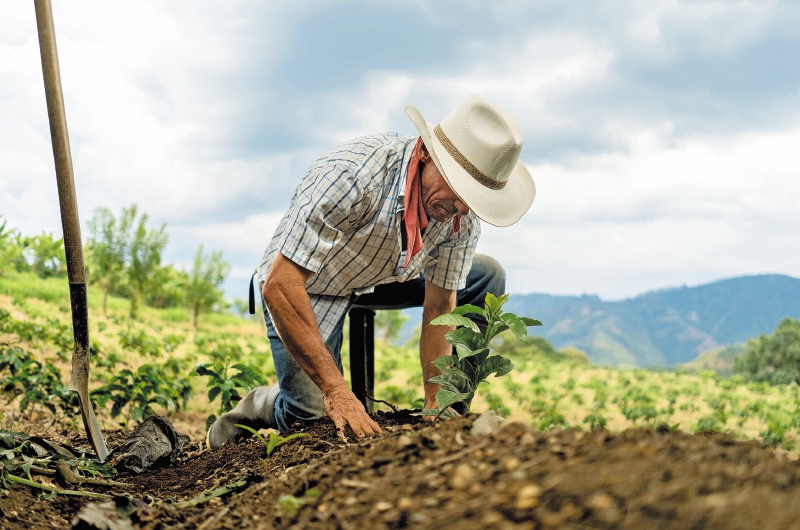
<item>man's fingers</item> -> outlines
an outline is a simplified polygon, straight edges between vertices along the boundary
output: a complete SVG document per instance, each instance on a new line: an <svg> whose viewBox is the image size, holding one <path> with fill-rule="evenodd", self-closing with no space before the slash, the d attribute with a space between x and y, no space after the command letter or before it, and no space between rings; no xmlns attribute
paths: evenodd
<svg viewBox="0 0 800 530"><path fill-rule="evenodd" d="M365 433L360 421L356 421L355 419L351 419L349 422L351 428L357 437L362 438L365 434Z"/></svg>
<svg viewBox="0 0 800 530"><path fill-rule="evenodd" d="M370 434L378 433L382 432L382 430L378 424L371 417L367 416L368 421L374 432Z"/></svg>
<svg viewBox="0 0 800 530"><path fill-rule="evenodd" d="M329 415L334 423L337 430L338 431L343 431L345 423L345 421L342 415L338 414L329 414Z"/></svg>

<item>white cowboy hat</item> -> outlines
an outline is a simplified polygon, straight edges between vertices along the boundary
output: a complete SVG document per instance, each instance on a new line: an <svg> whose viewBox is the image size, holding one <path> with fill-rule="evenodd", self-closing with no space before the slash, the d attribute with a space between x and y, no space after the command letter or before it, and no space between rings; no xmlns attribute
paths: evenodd
<svg viewBox="0 0 800 530"><path fill-rule="evenodd" d="M528 170L518 161L522 145L521 130L515 117L504 109L476 95L470 95L436 126L427 122L418 109L411 105L406 106L405 111L419 133L436 166L454 192L478 217L492 225L503 227L511 225L518 221L530 207L536 194L535 184Z"/></svg>

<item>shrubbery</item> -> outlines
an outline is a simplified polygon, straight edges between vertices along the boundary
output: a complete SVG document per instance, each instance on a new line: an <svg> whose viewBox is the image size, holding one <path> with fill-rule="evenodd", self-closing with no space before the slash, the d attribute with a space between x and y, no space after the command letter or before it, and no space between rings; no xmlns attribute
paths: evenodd
<svg viewBox="0 0 800 530"><path fill-rule="evenodd" d="M130 318L136 318L140 304L158 308L186 307L191 313L195 328L199 314L228 308L220 287L230 269L219 251L206 253L201 245L196 253L192 271L178 270L171 264L162 265L162 254L168 240L165 224L155 228L148 227L148 215L139 212L135 204L123 209L118 219L108 208L97 208L88 223L88 236L84 252L89 282L103 290L102 312L106 315L108 294L130 299ZM63 240L46 233L31 237L23 236L18 230L9 228L0 215L0 277L12 273L33 273L41 278L66 277L66 267ZM28 289L23 295L55 301L65 298L67 291L65 281L63 289L55 293L39 288L41 295Z"/></svg>
<svg viewBox="0 0 800 530"><path fill-rule="evenodd" d="M800 320L785 318L779 324L772 335L762 335L758 338L749 340L747 344L747 351L735 360L733 371L742 374L749 380L777 385L788 384L794 382L800 383Z"/></svg>

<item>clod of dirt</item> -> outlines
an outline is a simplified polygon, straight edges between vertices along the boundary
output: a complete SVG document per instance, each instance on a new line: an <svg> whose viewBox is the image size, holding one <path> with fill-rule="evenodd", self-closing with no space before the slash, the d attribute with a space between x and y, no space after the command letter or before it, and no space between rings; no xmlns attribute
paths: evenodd
<svg viewBox="0 0 800 530"><path fill-rule="evenodd" d="M471 436L490 436L496 433L500 428L500 423L494 411L490 409L479 416L474 422L470 432Z"/></svg>
<svg viewBox="0 0 800 530"><path fill-rule="evenodd" d="M144 502L121 496L114 499L100 503L90 503L84 506L74 518L72 522L72 530L135 530L141 528L140 524L149 522L154 519L156 510Z"/></svg>
<svg viewBox="0 0 800 530"><path fill-rule="evenodd" d="M185 444L189 442L189 437L175 430L170 421L160 415L154 415L149 417L135 428L122 444L114 449L109 456L109 464L113 467L139 474L152 467L161 467L174 464Z"/></svg>

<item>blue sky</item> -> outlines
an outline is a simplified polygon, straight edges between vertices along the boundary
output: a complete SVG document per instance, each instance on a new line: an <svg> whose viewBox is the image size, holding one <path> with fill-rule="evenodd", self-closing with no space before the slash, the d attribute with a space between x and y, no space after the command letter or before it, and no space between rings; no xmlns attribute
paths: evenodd
<svg viewBox="0 0 800 530"><path fill-rule="evenodd" d="M510 292L593 293L613 299L671 285L696 284L724 277L769 272L800 276L800 157L795 155L800 135L800 3L775 1L461 2L249 2L173 1L107 2L76 0L54 5L62 74L81 214L85 224L97 205L118 210L135 201L156 223L167 222L170 239L166 258L178 264L189 264L198 244L223 251L234 269L225 287L231 296L245 296L246 283L307 165L322 151L357 135L388 130L414 134L402 109L411 102L435 123L468 94L476 92L514 112L525 134L522 158L537 182L538 195L529 213L517 224L504 230L486 226L479 250L497 257L508 271ZM0 213L26 233L61 232L33 12L30 2L5 3L0 29Z"/></svg>

